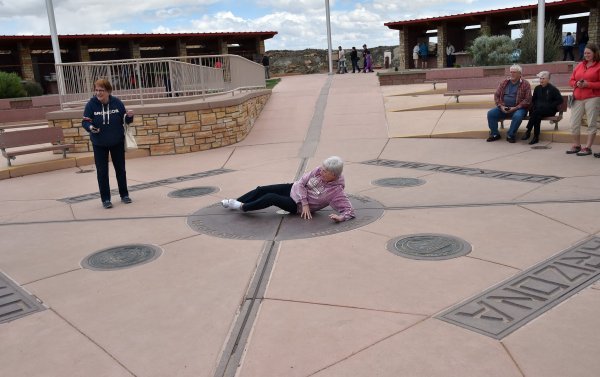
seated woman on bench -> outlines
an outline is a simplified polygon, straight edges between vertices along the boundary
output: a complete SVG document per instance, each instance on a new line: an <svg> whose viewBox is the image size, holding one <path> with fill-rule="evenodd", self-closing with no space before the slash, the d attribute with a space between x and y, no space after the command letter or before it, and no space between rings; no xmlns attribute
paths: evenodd
<svg viewBox="0 0 600 377"><path fill-rule="evenodd" d="M562 96L559 90L550 83L550 73L547 71L542 71L536 75L540 81L540 85L536 86L534 90L529 115L529 119L526 132L522 138L522 140L528 140L531 135L532 127L534 131L533 137L529 143L531 145L535 144L539 142L541 118L553 116L556 114L558 107L562 104L563 100Z"/></svg>
<svg viewBox="0 0 600 377"><path fill-rule="evenodd" d="M275 206L293 214L299 213L303 219L312 219L311 212L323 209L329 205L340 214L330 214L329 216L333 221L338 222L349 220L355 217L354 210L347 196L344 191L345 183L342 173L343 167L343 161L338 156L333 156L324 160L322 165L303 175L301 179L293 183L278 184L266 186L259 186L236 199L227 199L220 201L223 207L247 212L263 209L271 206Z"/></svg>

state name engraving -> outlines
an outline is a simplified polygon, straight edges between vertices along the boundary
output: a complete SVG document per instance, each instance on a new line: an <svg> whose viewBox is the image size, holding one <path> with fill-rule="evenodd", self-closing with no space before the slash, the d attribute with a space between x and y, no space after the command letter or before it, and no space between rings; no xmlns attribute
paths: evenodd
<svg viewBox="0 0 600 377"><path fill-rule="evenodd" d="M414 162L378 159L363 162L363 164L389 167L414 169L428 171L433 171L471 176L508 180L524 182L528 182L546 184L554 182L563 179L563 177L511 172L498 171L485 169L452 166Z"/></svg>
<svg viewBox="0 0 600 377"><path fill-rule="evenodd" d="M128 187L129 192L133 192L165 185L193 180L226 173L233 172L233 170L227 169L214 169L209 171L193 173L188 175L175 177L133 185ZM92 193L59 199L57 200L69 204L73 204L100 198L100 193ZM111 195L118 195L119 193L117 189L111 190Z"/></svg>
<svg viewBox="0 0 600 377"><path fill-rule="evenodd" d="M490 289L465 303L461 304L441 314L437 318L472 330L497 339L501 339L538 316L596 281L600 278L600 238L595 237L569 249L497 286Z"/></svg>

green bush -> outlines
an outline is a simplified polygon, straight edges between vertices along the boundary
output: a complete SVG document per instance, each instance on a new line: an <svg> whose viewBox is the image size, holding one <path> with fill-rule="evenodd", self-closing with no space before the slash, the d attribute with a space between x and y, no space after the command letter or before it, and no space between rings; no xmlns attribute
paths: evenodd
<svg viewBox="0 0 600 377"><path fill-rule="evenodd" d="M551 62L560 59L560 55L562 47L561 34L555 22L550 20L545 24L544 39L544 62ZM537 63L537 23L532 21L524 27L520 43L521 55L519 60L523 63Z"/></svg>
<svg viewBox="0 0 600 377"><path fill-rule="evenodd" d="M511 62L511 55L516 48L516 44L510 37L502 35L496 36L492 36L482 35L474 40L472 44L468 49L472 56L474 64L479 66L500 65L504 65Z"/></svg>
<svg viewBox="0 0 600 377"><path fill-rule="evenodd" d="M13 73L9 73L0 71L0 98L15 98L28 96L21 83L21 78L17 74Z"/></svg>
<svg viewBox="0 0 600 377"><path fill-rule="evenodd" d="M29 97L38 96L44 95L43 94L43 89L39 83L30 81L26 81L22 83L23 88Z"/></svg>

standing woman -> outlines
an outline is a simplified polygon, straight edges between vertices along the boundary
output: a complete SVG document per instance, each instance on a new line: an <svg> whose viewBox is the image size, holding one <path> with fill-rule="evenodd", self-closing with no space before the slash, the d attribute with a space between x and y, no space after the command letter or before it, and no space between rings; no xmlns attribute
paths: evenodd
<svg viewBox="0 0 600 377"><path fill-rule="evenodd" d="M572 107L571 124L572 128L571 131L573 138L573 145L570 150L566 151L567 154L576 154L579 156L586 156L592 154L591 148L597 131L597 121L600 104L600 53L597 45L589 43L584 50L584 60L577 65L570 79L570 86L574 88L573 94L574 100ZM582 148L580 142L580 128L582 123L582 119L584 112L586 114L588 126L588 133L586 145Z"/></svg>
<svg viewBox="0 0 600 377"><path fill-rule="evenodd" d="M124 105L118 98L111 95L112 89L111 83L105 79L100 79L95 82L95 96L90 99L85 108L82 123L82 127L89 133L93 148L98 184L103 207L107 209L112 207L109 180L108 164L109 154L112 160L116 175L120 196L123 203L128 204L132 202L128 192L125 166L124 121L128 124L133 121L133 111L125 109Z"/></svg>

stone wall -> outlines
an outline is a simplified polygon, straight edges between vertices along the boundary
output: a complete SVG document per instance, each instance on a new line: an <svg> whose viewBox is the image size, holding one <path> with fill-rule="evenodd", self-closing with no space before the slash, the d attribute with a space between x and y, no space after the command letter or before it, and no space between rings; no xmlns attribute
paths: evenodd
<svg viewBox="0 0 600 377"><path fill-rule="evenodd" d="M271 90L262 90L255 92L241 94L234 98L218 101L213 100L205 102L200 100L183 103L174 103L139 106L131 106L135 113L133 126L139 148L148 150L150 155L160 155L185 153L211 149L233 144L242 140L248 135L260 113L270 97ZM71 152L87 152L93 150L88 133L81 126L82 110L67 110L52 112L47 115L49 126L62 127L66 143L76 144Z"/></svg>

